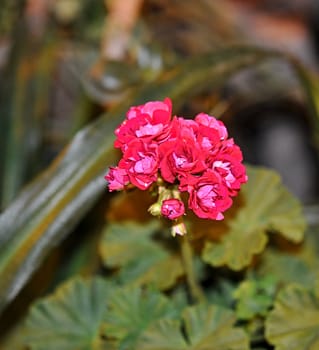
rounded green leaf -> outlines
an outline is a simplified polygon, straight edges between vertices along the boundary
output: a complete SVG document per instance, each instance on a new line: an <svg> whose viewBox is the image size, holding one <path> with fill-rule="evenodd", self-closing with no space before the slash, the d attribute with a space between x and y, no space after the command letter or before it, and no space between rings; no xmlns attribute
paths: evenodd
<svg viewBox="0 0 319 350"><path fill-rule="evenodd" d="M300 242L303 238L306 225L301 206L299 202L282 184L279 176L276 172L262 168L249 166L247 169L249 179L247 184L243 186L241 193L245 203L239 209L236 216L227 220L228 227L227 231L218 242L206 241L202 255L203 259L208 263L214 266L226 265L235 270L239 270L248 265L254 255L262 252L267 242L266 231L277 232L293 242Z"/></svg>
<svg viewBox="0 0 319 350"><path fill-rule="evenodd" d="M98 278L87 280L76 278L64 284L52 295L38 302L33 305L27 318L24 331L25 339L25 343L33 350L100 350L104 349L106 345L104 341L100 336L100 329L106 310L106 305L107 298L110 293L110 285L102 279Z"/></svg>
<svg viewBox="0 0 319 350"><path fill-rule="evenodd" d="M311 227L306 231L305 239L302 245L295 246L294 250L276 247L270 247L262 254L260 262L257 268L257 274L260 276L272 275L280 286L296 283L310 288L314 287L316 280L319 280L319 262L318 258L319 250L319 232L317 227Z"/></svg>
<svg viewBox="0 0 319 350"><path fill-rule="evenodd" d="M234 327L236 318L232 311L217 306L204 304L198 305L186 308L182 316L182 320L178 323L174 320L162 320L152 326L141 336L137 349L142 350L211 350L249 350L249 344L248 337L242 329Z"/></svg>
<svg viewBox="0 0 319 350"><path fill-rule="evenodd" d="M188 345L184 336L181 330L181 322L174 320L164 319L155 323L155 324L142 334L140 339L137 345L137 349L142 350L181 350L188 349Z"/></svg>
<svg viewBox="0 0 319 350"><path fill-rule="evenodd" d="M236 290L234 291L233 296L236 301L236 307L235 311L238 318L244 320L248 320L252 319L257 316L266 316L269 310L273 303L274 296L276 291L276 287L275 278L268 276L263 278L259 278L247 279L241 282Z"/></svg>
<svg viewBox="0 0 319 350"><path fill-rule="evenodd" d="M269 342L274 345L276 350L319 350L319 295L300 286L294 285L290 285L280 292L276 301L274 309L269 315L266 322L266 337Z"/></svg>
<svg viewBox="0 0 319 350"><path fill-rule="evenodd" d="M104 332L107 337L119 340L119 349L124 350L135 349L135 344L140 335L146 328L157 320L167 318L171 319L175 317L178 312L165 296L155 291L145 290L135 287L126 287L128 288L118 290L117 293L113 294L108 305L109 309L104 319Z"/></svg>
<svg viewBox="0 0 319 350"><path fill-rule="evenodd" d="M313 265L309 264L302 256L295 254L290 254L274 250L273 248L268 250L263 254L260 266L257 272L259 275L264 276L270 275L274 277L279 285L286 285L290 283L297 283L309 287L313 287L315 281L319 276L319 261Z"/></svg>
<svg viewBox="0 0 319 350"><path fill-rule="evenodd" d="M100 246L100 251L104 264L108 267L120 267L118 276L121 281L127 284L134 285L151 284L162 290L173 286L177 278L184 274L184 270L182 264L180 256L172 250L171 252L157 241L152 238L159 228L159 220L154 220L147 224L141 224L130 222L123 224L113 224L109 225L104 234Z"/></svg>

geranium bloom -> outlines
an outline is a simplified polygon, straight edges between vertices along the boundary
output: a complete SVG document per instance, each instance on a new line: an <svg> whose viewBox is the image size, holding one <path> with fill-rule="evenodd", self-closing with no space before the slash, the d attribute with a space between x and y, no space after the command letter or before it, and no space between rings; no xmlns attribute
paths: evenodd
<svg viewBox="0 0 319 350"><path fill-rule="evenodd" d="M213 130L217 131L220 139L222 140L226 140L228 136L227 130L224 124L220 121L204 113L199 113L195 118L195 122L196 122L200 125L205 126L210 129Z"/></svg>
<svg viewBox="0 0 319 350"><path fill-rule="evenodd" d="M172 107L170 99L165 99L163 102L159 101L149 102L144 105L133 107L131 107L127 114L127 118L115 131L117 138L114 144L115 147L124 150L128 147L129 142L138 138L143 139L145 143L147 143L154 139L158 141L167 139L170 130L171 114Z"/></svg>
<svg viewBox="0 0 319 350"><path fill-rule="evenodd" d="M196 141L192 139L179 138L173 141L168 141L162 144L160 148L160 157L161 159L160 168L163 179L171 183L175 181L176 177L182 177L188 174L195 174L204 171L206 167L203 159L201 150L197 146Z"/></svg>
<svg viewBox="0 0 319 350"><path fill-rule="evenodd" d="M208 159L207 163L210 169L212 169L219 173L223 180L224 184L228 187L230 195L234 197L240 188L241 184L247 182L248 178L246 174L246 170L242 162L243 159L241 150L236 144L235 146L233 139L228 139L221 145L220 149L216 150Z"/></svg>
<svg viewBox="0 0 319 350"><path fill-rule="evenodd" d="M143 190L149 188L152 183L157 180L157 176L159 163L158 150L158 146L155 144L149 143L151 144L146 143L139 139L132 141L123 156L119 163L119 167L126 170L130 182L137 187Z"/></svg>
<svg viewBox="0 0 319 350"><path fill-rule="evenodd" d="M163 101L155 101L130 108L123 123L115 131L116 138L114 146L121 149L123 155L117 167L113 167L105 177L109 184L110 191L124 189L129 183L144 191L152 186L152 191L158 190L158 201L151 207L150 212L154 215L161 215L172 220L177 220L175 226L181 225L180 219L185 212L185 205L179 198L179 192L185 192L189 193L188 206L200 218L219 220L223 219L223 214L232 204L232 197L237 194L242 184L247 182L246 170L242 163L243 157L240 149L228 135L225 125L220 121L204 113L198 114L194 120L173 116L171 102L168 98ZM177 235L183 231L175 229Z"/></svg>
<svg viewBox="0 0 319 350"><path fill-rule="evenodd" d="M128 184L129 182L129 178L126 170L118 167L111 167L108 173L105 177L105 178L108 182L109 191L120 190L124 189L124 186Z"/></svg>
<svg viewBox="0 0 319 350"><path fill-rule="evenodd" d="M200 177L188 176L179 187L181 191L187 191L189 195L188 205L198 217L207 219L222 220L224 217L222 213L232 206L232 200L230 197L228 189L223 183L221 178L215 171L208 169Z"/></svg>

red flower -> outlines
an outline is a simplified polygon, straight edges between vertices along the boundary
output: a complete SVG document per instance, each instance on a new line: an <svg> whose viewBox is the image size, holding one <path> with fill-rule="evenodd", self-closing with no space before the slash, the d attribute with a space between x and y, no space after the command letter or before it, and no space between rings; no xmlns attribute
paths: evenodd
<svg viewBox="0 0 319 350"><path fill-rule="evenodd" d="M207 167L204 162L203 154L196 140L197 124L192 120L185 120L182 118L178 118L173 121L173 126L172 130L174 134L174 138L163 143L159 146L160 158L161 160L160 165L161 175L165 181L172 183L178 178L184 177L190 174L197 174L205 170Z"/></svg>
<svg viewBox="0 0 319 350"><path fill-rule="evenodd" d="M129 178L126 170L118 167L111 167L108 173L104 178L108 181L108 187L110 191L118 190L122 190L126 184L127 185L129 182Z"/></svg>
<svg viewBox="0 0 319 350"><path fill-rule="evenodd" d="M208 170L200 177L189 176L187 180L185 180L183 185L180 186L180 190L183 191L187 190L190 194L188 204L190 209L192 209L197 216L202 218L218 220L222 220L224 217L222 213L232 205L232 201L229 196L229 192L226 186L221 181L220 177L212 170Z"/></svg>
<svg viewBox="0 0 319 350"><path fill-rule="evenodd" d="M148 189L153 182L157 180L157 173L159 164L158 151L158 146L155 144L149 144L139 139L135 139L137 140L132 141L123 156L119 163L119 167L126 170L130 182L137 187L143 190Z"/></svg>
<svg viewBox="0 0 319 350"><path fill-rule="evenodd" d="M209 129L217 131L219 136L220 140L223 140L227 139L228 135L227 130L224 124L220 121L215 118L204 113L200 113L195 117L195 121L200 125L202 125L208 127Z"/></svg>
<svg viewBox="0 0 319 350"><path fill-rule="evenodd" d="M208 155L210 150L218 148L223 141L227 139L227 130L223 123L219 121L213 117L203 113L199 113L195 118L195 121L198 125L198 132L197 141L200 146L204 152Z"/></svg>
<svg viewBox="0 0 319 350"><path fill-rule="evenodd" d="M133 107L131 107L127 114L127 119L114 131L117 138L114 144L115 148L121 148L124 152L128 146L129 142L138 138L142 138L146 143L153 139L161 142L168 138L171 124L171 101L167 97L163 102L159 101L149 102L144 105Z"/></svg>
<svg viewBox="0 0 319 350"><path fill-rule="evenodd" d="M126 116L128 120L136 117L140 115L141 114L145 114L151 116L157 113L157 111L168 111L170 116L172 109L172 104L170 99L169 98L165 98L163 102L161 101L151 101L144 104L145 105L134 106L129 109Z"/></svg>
<svg viewBox="0 0 319 350"><path fill-rule="evenodd" d="M239 147L235 145L233 139L228 140L224 141L219 150L215 152L217 154L212 154L208 161L209 167L218 173L221 177L225 185L228 187L230 195L232 196L236 195L240 188L242 184L247 182L248 178L246 174L246 170L244 165L242 163L243 158L242 153Z"/></svg>
<svg viewBox="0 0 319 350"><path fill-rule="evenodd" d="M181 200L175 198L171 198L163 201L161 209L161 214L165 217L172 220L176 219L183 215L185 213L185 209L184 204Z"/></svg>

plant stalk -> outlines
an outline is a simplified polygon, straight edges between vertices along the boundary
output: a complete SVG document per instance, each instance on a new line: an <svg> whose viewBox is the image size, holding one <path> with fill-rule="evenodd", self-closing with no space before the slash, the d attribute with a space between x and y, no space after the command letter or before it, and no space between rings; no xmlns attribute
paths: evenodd
<svg viewBox="0 0 319 350"><path fill-rule="evenodd" d="M187 233L186 235L181 236L180 240L181 252L185 270L187 282L192 299L197 302L202 302L206 299L203 291L196 278L193 261L193 250L191 245Z"/></svg>

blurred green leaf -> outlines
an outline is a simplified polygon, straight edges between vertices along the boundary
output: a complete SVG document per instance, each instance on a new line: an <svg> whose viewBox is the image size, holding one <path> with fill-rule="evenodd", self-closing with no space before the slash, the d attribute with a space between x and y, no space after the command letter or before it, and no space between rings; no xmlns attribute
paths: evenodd
<svg viewBox="0 0 319 350"><path fill-rule="evenodd" d="M32 307L26 320L25 327L23 334L25 338L25 344L29 346L32 350L68 350L72 350L76 349L81 350L100 350L108 348L100 335L100 328L107 309L107 299L110 294L110 284L99 278L86 281L80 278L76 278L64 284L52 295L35 303Z"/></svg>
<svg viewBox="0 0 319 350"><path fill-rule="evenodd" d="M145 329L159 319L171 319L177 317L177 311L167 298L162 295L158 292L150 290L144 290L135 287L122 289L113 294L108 305L108 311L105 316L104 332L106 336L112 339L117 339L119 342L119 350L131 350L136 348L135 345L138 339Z"/></svg>
<svg viewBox="0 0 319 350"><path fill-rule="evenodd" d="M270 275L275 278L279 287L281 287L291 283L297 283L306 287L314 287L316 280L319 280L319 263L318 259L319 245L319 241L318 228L310 226L306 232L304 242L300 245L296 246L280 247L281 246L267 248L260 258L259 264L256 269L256 274L259 276L265 276Z"/></svg>
<svg viewBox="0 0 319 350"><path fill-rule="evenodd" d="M315 293L300 286L294 285L290 285L281 291L275 303L274 309L269 315L266 321L266 337L268 341L276 347L276 350L317 350L319 347L319 292Z"/></svg>
<svg viewBox="0 0 319 350"><path fill-rule="evenodd" d="M233 326L236 319L233 313L226 309L216 306L202 304L186 308L183 314L180 322L173 320L161 320L146 330L141 337L136 349L143 350L208 350L212 349L225 350L249 350L249 345L248 338L244 331Z"/></svg>
<svg viewBox="0 0 319 350"><path fill-rule="evenodd" d="M150 284L155 286L159 289L167 289L173 286L177 278L184 274L184 270L180 256L169 251L157 241L151 238L159 229L159 221L154 220L147 224L137 224L132 222L123 224L112 224L108 226L105 232L100 245L100 251L104 264L108 267L121 267L118 276L119 280L123 283L137 285Z"/></svg>
<svg viewBox="0 0 319 350"><path fill-rule="evenodd" d="M300 242L303 238L306 225L301 206L299 202L282 184L279 175L273 171L262 168L254 167L247 167L249 182L242 187L242 193L244 200L244 205L239 208L238 212L234 218L227 221L229 228L219 242L214 242L206 241L202 256L207 263L216 266L226 265L235 270L241 269L249 264L254 254L257 254L262 252L267 242L266 232L278 232L286 238L294 242Z"/></svg>
<svg viewBox="0 0 319 350"><path fill-rule="evenodd" d="M210 303L223 307L228 308L232 308L234 303L234 299L233 294L236 288L236 284L234 282L224 278L216 281L211 288L209 288L206 294L207 294L207 299L208 299Z"/></svg>
<svg viewBox="0 0 319 350"><path fill-rule="evenodd" d="M103 189L104 183L102 169L115 162L117 158L112 148L112 132L118 123L113 121L105 124L110 126L110 130L98 129L95 125L85 129L77 135L62 159L58 159L52 166L22 192L20 196L0 218L0 309L17 294L32 273L47 254L72 228L94 203ZM96 144L97 140L101 141L99 147Z"/></svg>
<svg viewBox="0 0 319 350"><path fill-rule="evenodd" d="M106 188L103 175L108 167L116 162L118 157L113 148L113 131L123 119L126 112L131 105L136 105L149 100L157 100L168 96L173 99L174 104L178 105L189 96L197 93L208 87L217 87L224 83L229 76L245 67L249 67L261 60L272 57L273 53L253 48L227 48L222 50L187 60L165 73L155 82L143 86L135 91L133 95L111 110L98 120L78 133L70 144L52 165L28 186L0 217L0 311L14 298L51 249L58 244L96 201Z"/></svg>
<svg viewBox="0 0 319 350"><path fill-rule="evenodd" d="M314 269L312 268L302 259L299 256L273 250L268 250L263 254L261 266L258 270L258 274L264 276L268 274L272 276L276 279L277 283L281 285L285 285L291 283L297 283L308 287L312 287L317 277L319 277L319 263L317 263L317 267Z"/></svg>
<svg viewBox="0 0 319 350"><path fill-rule="evenodd" d="M51 32L50 39L38 38L31 43L31 34L23 21L19 21L15 31L15 43L12 47L3 78L5 82L0 89L1 100L0 107L1 116L4 120L1 138L3 150L2 155L3 169L0 186L0 204L1 210L11 202L26 181L38 171L36 164L41 163L39 157L39 150L42 145L43 121L48 109L50 88L53 68L55 62L57 45Z"/></svg>
<svg viewBox="0 0 319 350"><path fill-rule="evenodd" d="M256 279L257 278L245 280L239 284L238 288L233 292L233 296L236 301L236 309L235 307L236 314L239 319L248 320L252 319L256 316L266 316L270 307L272 305L276 290L276 285L275 281L273 277L267 276L267 277Z"/></svg>

